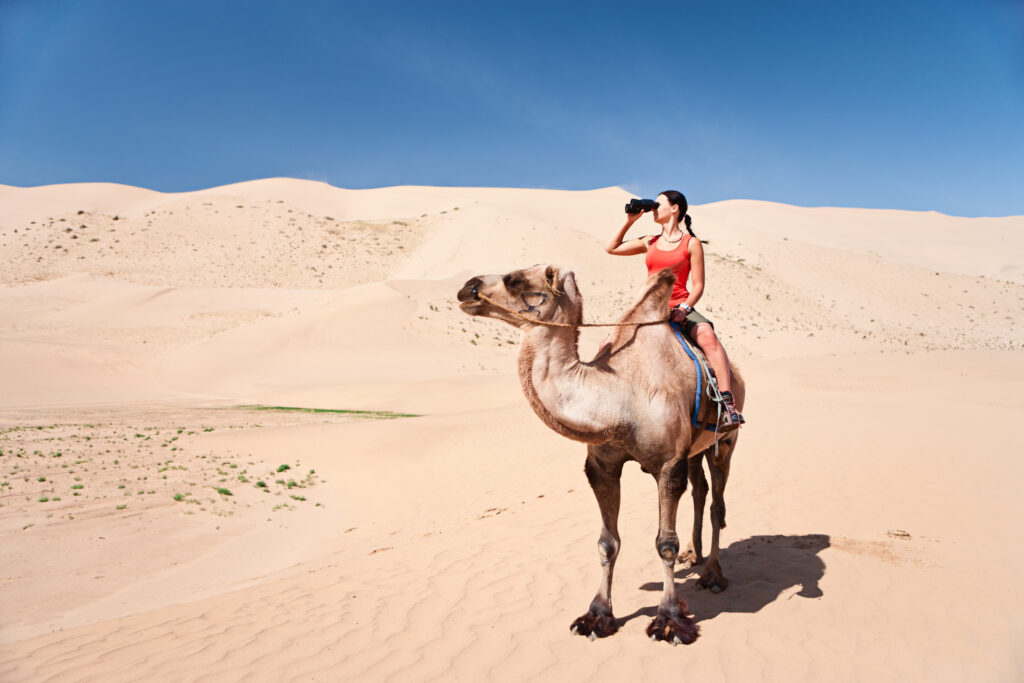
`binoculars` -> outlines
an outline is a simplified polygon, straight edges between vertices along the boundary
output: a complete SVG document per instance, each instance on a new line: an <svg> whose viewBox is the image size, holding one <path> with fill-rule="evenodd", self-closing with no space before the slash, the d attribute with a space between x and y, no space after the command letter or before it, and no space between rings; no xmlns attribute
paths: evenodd
<svg viewBox="0 0 1024 683"><path fill-rule="evenodd" d="M648 199L631 199L625 206L625 212L628 214L633 214L645 212L653 210L658 206L658 202L656 200Z"/></svg>

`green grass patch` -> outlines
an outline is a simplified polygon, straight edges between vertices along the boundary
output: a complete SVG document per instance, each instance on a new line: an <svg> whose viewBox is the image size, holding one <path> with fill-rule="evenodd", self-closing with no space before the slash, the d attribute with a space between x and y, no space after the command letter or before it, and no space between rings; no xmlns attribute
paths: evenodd
<svg viewBox="0 0 1024 683"><path fill-rule="evenodd" d="M341 409L308 408L289 406L273 406L252 404L236 406L242 410L249 410L283 412L298 412L318 414L339 414L372 419L390 419L420 417L419 414L400 413L385 411L376 411Z"/></svg>

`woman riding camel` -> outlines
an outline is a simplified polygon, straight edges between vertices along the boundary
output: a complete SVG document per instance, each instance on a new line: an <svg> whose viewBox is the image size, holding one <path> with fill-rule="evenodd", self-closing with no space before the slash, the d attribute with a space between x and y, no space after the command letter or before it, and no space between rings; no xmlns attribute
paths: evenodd
<svg viewBox="0 0 1024 683"><path fill-rule="evenodd" d="M644 253L649 276L668 267L676 277L670 301L670 320L681 324L687 336L702 349L717 378L717 383L725 404L719 424L719 431L732 431L745 421L736 409L731 390L731 374L727 355L714 330L712 322L693 309L703 294L705 281L704 253L702 243L693 233L685 195L670 189L657 196L657 206L652 209L653 220L661 226L661 234L623 241L626 232L644 213L639 207L635 213L627 213L626 221L605 249L609 254L626 256ZM692 290L687 289L688 278L692 284ZM680 228L681 218L686 231Z"/></svg>

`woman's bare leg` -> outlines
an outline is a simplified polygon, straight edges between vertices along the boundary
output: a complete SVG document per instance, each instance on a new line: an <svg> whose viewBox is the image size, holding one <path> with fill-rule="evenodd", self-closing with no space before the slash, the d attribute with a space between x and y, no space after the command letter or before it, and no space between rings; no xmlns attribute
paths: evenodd
<svg viewBox="0 0 1024 683"><path fill-rule="evenodd" d="M712 326L708 323L700 323L692 330L695 341L702 350L707 358L708 362L716 374L718 387L721 392L731 391L731 372L729 366L729 361L724 347L720 342Z"/></svg>

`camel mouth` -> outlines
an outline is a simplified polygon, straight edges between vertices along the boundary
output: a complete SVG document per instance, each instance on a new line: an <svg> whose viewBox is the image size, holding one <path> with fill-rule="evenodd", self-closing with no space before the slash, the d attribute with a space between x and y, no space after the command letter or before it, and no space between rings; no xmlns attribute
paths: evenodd
<svg viewBox="0 0 1024 683"><path fill-rule="evenodd" d="M479 309L482 304L479 298L479 288L483 283L480 278L472 278L460 289L457 295L457 299L460 303L460 308L466 312L471 312Z"/></svg>

